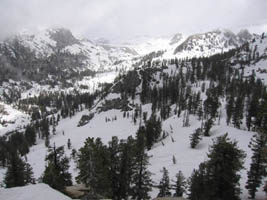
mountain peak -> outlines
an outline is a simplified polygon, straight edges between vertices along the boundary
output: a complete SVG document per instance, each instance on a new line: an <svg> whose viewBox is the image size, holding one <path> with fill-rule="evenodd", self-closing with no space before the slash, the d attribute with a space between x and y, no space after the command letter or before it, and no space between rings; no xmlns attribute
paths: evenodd
<svg viewBox="0 0 267 200"><path fill-rule="evenodd" d="M180 33L178 33L174 35L170 41L169 45L170 43L170 45L177 44L182 38L182 34Z"/></svg>
<svg viewBox="0 0 267 200"><path fill-rule="evenodd" d="M75 38L70 30L63 28L54 28L56 29L51 29L48 31L50 35L51 39L53 39L55 42L56 40L57 46L60 50L61 49L71 45L79 43L77 42L79 41Z"/></svg>

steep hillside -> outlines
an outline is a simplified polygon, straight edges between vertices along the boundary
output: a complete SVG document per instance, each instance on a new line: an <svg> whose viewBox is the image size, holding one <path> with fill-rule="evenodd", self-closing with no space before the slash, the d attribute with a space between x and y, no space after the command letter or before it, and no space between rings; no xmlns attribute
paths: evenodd
<svg viewBox="0 0 267 200"><path fill-rule="evenodd" d="M0 136L9 133L7 132L11 132L17 129L23 129L23 126L28 124L30 121L30 116L20 111L15 109L11 106L0 102Z"/></svg>
<svg viewBox="0 0 267 200"><path fill-rule="evenodd" d="M28 90L19 98L15 105L33 118L29 125L34 129L36 136L36 141L28 146L29 150L27 154L18 147L17 151L26 156L33 169L35 177L39 178L43 173L46 165L47 145L65 146L65 151L70 160L70 169L74 183L79 171L76 165L78 160L73 155L74 148L77 152L84 144L85 139L89 137L100 138L104 144L108 145L113 135L124 141L130 136L136 137L136 133L143 126L144 132L146 151L150 157L148 169L152 172L152 178L156 186L162 176L161 171L164 166L169 170L171 179L173 179L180 169L188 179L194 169L197 169L200 163L208 159L207 154L214 139L227 133L230 139L238 142L238 146L246 152L244 168L240 173L241 179L242 199L247 199L248 193L245 187L247 179L247 172L250 167L252 151L248 146L251 138L255 135L257 130L266 130L267 109L266 68L267 39L266 35L256 36L250 41L241 46L237 46L251 37L244 32L238 36L228 36L221 32L215 32L189 38L180 45L181 40L178 34L169 45L178 45L177 55L186 52L194 52L199 44L194 41L206 41L203 51L208 57L178 59L178 55L167 60L167 51L159 53L153 53L143 57L131 70L118 76L112 84L104 84L99 91L88 93L90 92L77 89L70 90L61 90L56 87L48 88L49 92L43 92L42 87L39 92ZM195 148L190 148L190 138L196 129L200 129L202 139ZM213 45L215 50L220 48L223 43L227 51L218 52L207 49L208 45ZM263 182L257 194L257 199L264 199L265 195L262 190ZM90 86L91 82L84 79L77 83L86 86ZM158 193L158 188L154 187L150 195L155 198ZM69 39L72 45L77 45L76 40ZM5 154L3 154L2 165L6 162ZM1 168L0 172L4 175L6 168ZM219 38L228 38L226 43ZM7 139L1 137L3 145ZM63 41L59 48L65 48Z"/></svg>
<svg viewBox="0 0 267 200"><path fill-rule="evenodd" d="M209 56L213 55L217 53L221 53L229 51L229 50L237 47L252 39L252 35L246 30L241 30L236 36L233 32L225 30L224 31L218 30L217 31L209 32L201 34L197 34L190 36L181 44L174 50L174 54L180 57L181 57L181 55L184 57L194 57Z"/></svg>
<svg viewBox="0 0 267 200"><path fill-rule="evenodd" d="M49 29L36 34L22 33L8 39L0 44L0 61L1 65L0 70L5 76L0 78L1 82L9 80L7 79L20 80L27 80L36 81L40 83L50 82L54 79L62 82L63 80L83 78L83 76L92 76L96 73L110 71L121 70L127 68L131 65L131 61L137 54L134 50L127 47L116 47L108 45L99 45L88 40L82 40L75 38L69 30L61 28L56 29Z"/></svg>
<svg viewBox="0 0 267 200"><path fill-rule="evenodd" d="M160 51L164 52L157 58L162 59L170 59L175 57L182 58L205 57L213 55L219 53L227 52L231 49L236 48L247 42L251 40L254 36L246 30L242 30L236 34L228 30L215 30L210 32L188 35L178 33L172 36L158 37L144 37L133 39L123 44L135 49L140 55L147 55L152 52L156 52Z"/></svg>

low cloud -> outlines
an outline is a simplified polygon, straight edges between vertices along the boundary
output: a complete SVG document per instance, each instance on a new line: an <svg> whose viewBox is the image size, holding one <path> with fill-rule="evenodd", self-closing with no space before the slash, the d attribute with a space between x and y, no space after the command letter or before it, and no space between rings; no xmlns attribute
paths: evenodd
<svg viewBox="0 0 267 200"><path fill-rule="evenodd" d="M258 30L265 30L267 22L267 0L261 0L188 0L37 0L1 0L0 9L1 16L0 21L1 30L0 35L1 38L19 31L25 28L35 32L40 27L50 27L59 26L69 28L76 34L85 37L104 37L108 38L117 37L125 38L137 35L164 35L179 32L186 33L199 32L219 28L224 28L237 29L245 27L259 27Z"/></svg>

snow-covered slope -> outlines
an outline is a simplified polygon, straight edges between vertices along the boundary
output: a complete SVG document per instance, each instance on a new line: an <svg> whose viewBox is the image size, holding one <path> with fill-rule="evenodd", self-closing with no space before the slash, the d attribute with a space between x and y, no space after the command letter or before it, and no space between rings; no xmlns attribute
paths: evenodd
<svg viewBox="0 0 267 200"><path fill-rule="evenodd" d="M3 42L2 46L9 48L10 51L14 50L15 45L19 44L31 50L37 58L47 58L52 55L60 52L68 53L77 57L82 60L82 64L87 68L93 71L103 71L110 70L114 69L114 66L120 67L122 62L131 60L131 59L138 54L134 50L124 46L115 46L98 44L89 40L85 39L79 39L75 38L69 30L62 28L51 29L43 30L33 34L29 32L25 31L13 37L11 37ZM15 51L13 56L17 56Z"/></svg>
<svg viewBox="0 0 267 200"><path fill-rule="evenodd" d="M71 200L71 198L70 198L46 185L47 184L37 184L35 185L30 185L22 187L17 187L5 189L0 189L0 199L3 200Z"/></svg>
<svg viewBox="0 0 267 200"><path fill-rule="evenodd" d="M139 37L132 39L127 42L123 43L136 50L140 55L145 55L153 52L161 51L165 52L160 56L160 59L170 59L174 57L180 58L205 57L210 56L215 54L220 53L226 52L243 44L248 41L254 36L246 30L242 30L236 34L228 30L215 30L210 32L188 35L178 33L171 36L153 37Z"/></svg>
<svg viewBox="0 0 267 200"><path fill-rule="evenodd" d="M141 36L128 39L129 40L119 42L119 44L125 45L131 48L135 49L135 50L139 55L143 56L152 52L163 50L173 51L176 47L178 45L187 38L186 37L186 36L179 33L176 33L178 34L167 36L160 36L156 37L148 36Z"/></svg>
<svg viewBox="0 0 267 200"><path fill-rule="evenodd" d="M191 115L189 119L190 127L183 127L183 121L182 117L178 118L174 111L175 104L171 106L170 117L162 121L162 127L163 131L167 132L168 136L161 141L155 144L148 154L151 156L149 170L153 173L152 178L157 184L162 176L160 172L164 166L169 170L171 178L180 170L188 177L191 175L193 169L196 169L200 163L207 159L207 153L214 138L222 135L227 132L232 140L238 141L238 146L246 152L245 169L241 171L241 187L243 190L242 199L247 199L248 194L245 189L245 185L247 178L247 171L249 167L252 153L248 145L251 138L254 132L246 131L243 125L240 130L226 124L225 99L221 98L221 105L222 114L220 120L216 121L211 131L211 137L204 137L196 149L190 149L189 135L197 128L199 128L201 123L196 116ZM83 146L84 140L88 137L100 137L105 144L115 135L121 139L125 139L129 136L135 134L140 124L144 123L141 119L135 125L134 121L135 109L128 111L128 117L125 117L123 112L118 109L112 109L101 112L100 111L106 101L121 98L120 94L116 93L114 88L104 99L100 99L96 105L90 112L95 114L88 124L77 128L77 126L82 116L88 114L87 110L77 113L70 118L66 118L61 120L56 128L56 135L51 135L50 141L51 145L55 142L56 146L67 145L68 138L70 139L72 148L77 150ZM195 36L191 36L187 38L180 35L165 40L159 39L147 44L147 47L141 45L134 50L141 54L145 54L151 50L163 50L162 59L178 57L183 57L206 56L228 50L237 46L247 40L241 40L241 36L228 35L224 32L212 32ZM267 40L259 37L253 42L249 43L252 51L256 46L255 57L258 51L259 59L249 65L245 65L245 74L249 74L253 73L253 69L260 69L256 75L261 78L265 78L264 74L260 71L265 69ZM35 177L38 178L42 175L45 167L45 158L47 151L43 140L38 140L36 145L31 148L30 152L27 156L29 162L33 168ZM172 77L179 72L175 65L168 64L164 69L162 66L155 70L150 86L162 87L164 83L159 73L164 72L166 76ZM148 119L152 112L152 103L140 105L139 96L142 88L140 84L136 86L136 97L128 99L130 105L142 106L142 112L147 112ZM78 54L89 51L86 47L74 40L72 44L65 47L60 46L66 51ZM240 67L240 58L243 54L243 59L248 57L247 53L241 51L231 59L231 63L238 68ZM95 84L91 78L85 78L73 84L77 87L82 85L86 85L94 88ZM77 171L75 162L72 158L70 168L73 178L77 175ZM199 91L203 81L191 85L193 91ZM38 91L32 90L30 93L23 93L22 97L25 98L33 94L38 96ZM106 80L106 75L94 77L99 81ZM264 194L261 190L256 198L264 199ZM66 154L70 157L72 150L65 148ZM152 197L156 196L158 191L154 188L152 192ZM99 48L109 48L104 44L99 44ZM97 64L97 53L92 54ZM204 91L201 95L203 101L206 97ZM86 45L90 47L91 41L85 41ZM109 81L112 82L116 75L110 77ZM210 85L210 81L205 81L206 85ZM138 76L140 77L140 71L137 71ZM177 161L174 165L173 158ZM153 46L153 42L158 45ZM42 92L42 87L38 89ZM182 71L187 69L181 68ZM203 48L203 52L199 49Z"/></svg>
<svg viewBox="0 0 267 200"><path fill-rule="evenodd" d="M242 197L247 198L247 192L244 188L246 181L246 174L250 164L251 151L248 147L249 142L254 133L235 129L236 128L226 126L225 121L225 114L224 114L220 125L216 124L211 131L211 137L204 138L196 149L190 149L190 143L189 136L195 129L200 127L201 122L194 117L190 117L190 127L182 127L183 119L176 116L173 116L163 122L163 130L168 132L169 136L162 141L164 145L160 142L154 145L154 147L147 153L151 156L150 161L149 170L153 173L152 178L157 184L162 176L161 171L164 166L170 171L170 177L175 177L175 175L180 170L184 173L187 178L191 175L193 169L197 169L200 163L207 159L207 153L211 144L213 139L228 132L230 139L238 141L238 146L246 152L247 156L245 162L245 168L241 173L242 177L241 184L243 191ZM118 110L110 110L106 112L102 112L94 117L88 124L82 127L76 127L82 115L88 112L82 112L70 119L65 119L60 122L57 128L57 135L52 137L50 141L58 146L65 145L66 148L68 139L71 139L72 148L78 149L83 146L84 141L88 137L100 137L104 143L106 143L111 140L112 136L116 135L121 139L125 139L129 136L135 134L140 124L134 125L132 117L134 115L134 111L130 112L130 118L123 118L123 113ZM33 168L36 179L41 176L45 168L45 163L44 159L47 153L47 149L42 140L39 143L31 148L31 152L27 156L29 162ZM74 178L77 175L76 166L74 160L71 160L71 166L70 170ZM151 111L151 104L147 104L142 107L143 111ZM156 197L158 193L157 189L153 189L152 197ZM65 148L67 156L71 157L71 150ZM265 197L264 193L260 192L258 197ZM177 163L173 165L173 155L176 159ZM112 119L106 123L106 118ZM116 117L116 120L111 121ZM64 130L64 135L62 134Z"/></svg>
<svg viewBox="0 0 267 200"><path fill-rule="evenodd" d="M232 140L238 142L238 146L246 152L245 167L241 172L241 177L242 199L247 199L248 195L245 185L247 180L247 170L249 170L252 152L248 145L251 138L255 133L246 130L245 125L241 125L241 129L235 129L232 125L227 126L226 122L225 99L221 98L221 117L214 122L210 137L204 137L196 149L190 148L190 136L194 130L200 127L201 123L196 116L191 115L189 119L190 127L183 127L183 117L178 117L174 113L175 105L171 106L171 112L170 117L162 121L162 130L169 134L165 139L155 144L148 153L151 157L150 160L149 170L153 173L152 178L157 184L160 180L162 175L161 171L164 166L170 171L170 177L174 177L180 169L188 179L194 169L197 169L200 163L207 160L207 153L215 138L227 133ZM109 100L120 98L119 94L114 92L107 95L104 100L100 101L90 112L95 114L93 119L87 124L81 127L76 127L83 115L88 114L88 110L79 113L70 119L64 119L60 121L57 130L57 135L51 137L50 143L55 143L57 146L66 145L69 138L72 144L72 148L78 149L83 146L84 140L88 137L100 137L104 143L108 143L113 135L117 136L121 139L125 139L129 136L135 134L140 124L145 123L138 119L135 125L134 120L135 110L128 111L130 117L123 117L124 113L121 110L115 109L108 110L103 112L99 112L100 108ZM44 157L46 156L46 149L43 141L40 141L37 145L32 147L28 157L29 162L33 167L36 178L42 175L45 165ZM174 76L178 71L175 65L169 65L168 67L155 73L152 79L157 80L151 82L151 87L156 84L161 88L164 82L160 78L160 72L164 72L170 76ZM147 112L148 119L152 112L151 108L152 103L142 105L142 112ZM193 91L199 91L203 82L191 84ZM71 172L75 178L77 174L74 160L71 160ZM137 96L134 100L129 100L131 104L140 106L140 101ZM257 194L257 199L264 199L265 195L260 188ZM153 198L157 196L158 191L154 188L151 194ZM136 87L136 93L140 95L141 85ZM205 93L201 93L202 101L206 98ZM72 151L65 148L69 157ZM206 85L211 84L207 80ZM176 163L172 162L175 157Z"/></svg>
<svg viewBox="0 0 267 200"><path fill-rule="evenodd" d="M213 31L205 33L197 34L189 36L186 40L175 49L173 53L177 56L180 57L190 57L188 58L197 57L205 57L220 53L226 52L243 44L248 41L252 38L252 36L248 31L244 30L240 31L236 36L233 32L226 30L215 30L217 31Z"/></svg>
<svg viewBox="0 0 267 200"><path fill-rule="evenodd" d="M23 126L28 124L30 121L30 116L16 109L15 109L11 106L4 103L0 101L0 136L9 132L15 130L23 128Z"/></svg>
<svg viewBox="0 0 267 200"><path fill-rule="evenodd" d="M232 63L239 63L237 64L236 64L235 68L239 69L241 75L242 73L244 77L247 77L251 75L251 74L255 74L257 78L261 79L266 85L267 83L267 33L263 34L260 36L255 36L254 39L249 42L247 46L244 46L242 50L237 56L233 58Z"/></svg>
<svg viewBox="0 0 267 200"><path fill-rule="evenodd" d="M238 46L251 39L252 35L246 31L242 31L236 35L230 31L220 30L200 34L190 35L184 35L179 33L172 36L158 37L140 37L134 38L124 41L114 43L101 40L97 40L91 41L87 39L76 39L69 30L62 28L51 29L43 30L33 34L29 32L25 31L0 43L0 89L7 88L12 90L14 86L10 87L10 81L16 81L16 85L26 85L20 81L30 82L25 89L25 86L18 88L22 93L31 94L35 94L42 90L46 90L50 88L66 89L66 87L79 87L82 82L87 83L91 80L90 86L99 84L95 81L99 76L104 77L103 75L99 75L94 78L95 74L100 72L115 78L114 74L118 74L133 68L133 66L139 65L144 56L150 58L149 52L160 52L153 55L153 59L165 59L209 56L218 53L224 52ZM99 82L105 81L103 77ZM88 89L92 92L92 88Z"/></svg>

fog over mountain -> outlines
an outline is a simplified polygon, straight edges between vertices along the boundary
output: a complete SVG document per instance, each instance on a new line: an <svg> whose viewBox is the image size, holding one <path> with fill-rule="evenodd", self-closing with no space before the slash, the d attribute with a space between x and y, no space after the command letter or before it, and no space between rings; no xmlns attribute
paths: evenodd
<svg viewBox="0 0 267 200"><path fill-rule="evenodd" d="M164 200L245 200L249 199L266 200L267 194L267 14L267 0L100 0L0 0L0 196L0 200L53 200L88 199L141 200L145 199Z"/></svg>
<svg viewBox="0 0 267 200"><path fill-rule="evenodd" d="M0 37L2 38L26 28L32 31L44 28L57 26L64 27L71 29L74 33L83 37L99 37L112 38L116 37L125 38L136 35L158 35L171 34L179 32L188 33L204 32L213 29L220 28L239 29L244 27L254 29L253 32L261 32L266 30L267 18L267 14L265 10L267 6L267 1L263 0L258 0L254 1L248 0L226 0L222 1L204 0L200 1L194 0L180 1L182 0L170 0L156 1L148 0L144 1L138 0L133 1L129 0L92 0L88 1L84 0L38 0L40 1L30 0L23 1L15 0L2 0L0 7L1 17L0 22L1 30Z"/></svg>

